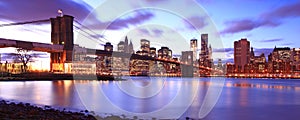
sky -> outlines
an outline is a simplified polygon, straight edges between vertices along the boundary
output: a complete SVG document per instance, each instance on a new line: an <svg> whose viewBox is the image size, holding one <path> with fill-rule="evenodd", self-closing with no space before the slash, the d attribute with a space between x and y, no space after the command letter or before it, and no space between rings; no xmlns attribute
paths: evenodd
<svg viewBox="0 0 300 120"><path fill-rule="evenodd" d="M133 43L135 51L139 49L140 39L148 39L153 47L167 46L171 49L175 55L181 54L181 51L189 51L189 40L194 38L198 39L198 44L200 47L200 34L208 33L210 43L213 49L213 57L216 61L219 57L225 62L232 62L233 56L233 42L243 38L247 38L257 55L263 53L267 56L272 51L275 46L280 47L284 47L299 48L300 24L300 0L141 0L137 1L133 0L45 0L22 0L22 3L18 0L0 0L0 24L46 19L52 18L58 15L57 10L62 9L64 14L72 15L78 23L73 23L82 29L75 29L75 43L85 47L103 49L103 42L110 42L115 46L127 36ZM0 27L0 38L6 38L37 42L50 43L51 27L48 23L6 27ZM0 53L5 53L14 52L14 49L2 49Z"/></svg>

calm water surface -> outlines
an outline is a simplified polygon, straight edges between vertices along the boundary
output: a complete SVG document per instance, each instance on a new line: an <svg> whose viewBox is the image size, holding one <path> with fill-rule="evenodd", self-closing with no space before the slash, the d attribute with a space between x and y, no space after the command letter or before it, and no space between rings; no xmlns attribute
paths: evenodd
<svg viewBox="0 0 300 120"><path fill-rule="evenodd" d="M297 120L300 118L300 81L296 80L268 79L244 79L222 78L180 78L140 77L129 77L127 81L97 81L79 80L73 81L69 80L51 81L38 81L16 82L0 82L0 98L17 101L28 102L39 105L49 105L60 108L65 107L71 109L83 110L87 109L95 112L100 115L106 113L119 115L124 114L127 116L132 116L136 115L140 118L178 118L185 119L185 117L198 118L200 108L204 106L206 97L214 107L204 119L211 120L225 120L223 119L234 120L247 119L251 120L255 119L290 120L294 119ZM212 101L217 100L215 105Z"/></svg>

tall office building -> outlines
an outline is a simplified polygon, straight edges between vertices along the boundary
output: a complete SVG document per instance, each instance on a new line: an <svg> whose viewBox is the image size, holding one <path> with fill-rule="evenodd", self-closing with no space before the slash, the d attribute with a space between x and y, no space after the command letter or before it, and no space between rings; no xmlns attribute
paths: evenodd
<svg viewBox="0 0 300 120"><path fill-rule="evenodd" d="M144 55L149 55L150 51L150 41L145 39L141 39L140 41L141 47L142 48L140 48L142 53L144 53Z"/></svg>
<svg viewBox="0 0 300 120"><path fill-rule="evenodd" d="M296 71L300 71L300 48L294 48L292 49L291 58L292 63L293 67L293 70Z"/></svg>
<svg viewBox="0 0 300 120"><path fill-rule="evenodd" d="M158 58L169 59L173 58L172 57L172 50L167 47L160 47L162 48L158 50Z"/></svg>
<svg viewBox="0 0 300 120"><path fill-rule="evenodd" d="M202 66L211 67L212 61L210 57L211 57L209 48L208 47L208 34L201 34L201 50L199 56L199 65Z"/></svg>
<svg viewBox="0 0 300 120"><path fill-rule="evenodd" d="M198 46L197 39L191 39L190 42L190 48L192 52L193 50L193 61L196 61L197 57L197 52Z"/></svg>
<svg viewBox="0 0 300 120"><path fill-rule="evenodd" d="M243 72L244 70L244 66L250 62L250 42L246 39L242 39L238 41L235 41L234 44L234 63L236 68L239 72Z"/></svg>

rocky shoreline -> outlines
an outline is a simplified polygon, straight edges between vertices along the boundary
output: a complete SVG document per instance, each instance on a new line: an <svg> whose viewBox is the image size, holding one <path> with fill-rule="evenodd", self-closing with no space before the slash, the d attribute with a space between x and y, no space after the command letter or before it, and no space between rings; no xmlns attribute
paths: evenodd
<svg viewBox="0 0 300 120"><path fill-rule="evenodd" d="M64 119L65 120L95 120L97 119L93 116L92 115L78 112L64 111L65 110L62 111L52 108L49 106L45 106L44 108L31 105L28 103L21 103L23 102L18 103L1 100L0 103L0 118L3 119L33 119L54 120Z"/></svg>
<svg viewBox="0 0 300 120"><path fill-rule="evenodd" d="M19 119L25 120L23 119L30 120L90 120L109 119L117 120L122 119L122 118L118 116L113 116L101 117L97 115L93 115L95 114L87 110L76 112L69 111L65 109L61 110L56 109L49 106L40 107L32 105L29 103L23 103L21 102L19 103L2 100L0 102L0 119L9 120L17 120L15 119L21 120Z"/></svg>

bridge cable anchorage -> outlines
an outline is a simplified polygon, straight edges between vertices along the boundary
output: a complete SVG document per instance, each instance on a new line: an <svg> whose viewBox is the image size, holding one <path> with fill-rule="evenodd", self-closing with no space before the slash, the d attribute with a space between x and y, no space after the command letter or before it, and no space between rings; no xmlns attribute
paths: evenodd
<svg viewBox="0 0 300 120"><path fill-rule="evenodd" d="M96 35L97 35L97 33L86 26L80 23L79 21L75 20L74 21L82 27L86 29ZM106 42L100 39L99 40L105 43L108 42L110 42L104 37L102 38L106 40ZM92 34L88 34L91 35L92 37ZM82 28L81 30L83 30ZM97 40L98 40L98 39L97 38Z"/></svg>
<svg viewBox="0 0 300 120"><path fill-rule="evenodd" d="M46 19L42 20L31 21L21 22L11 23L5 24L1 24L0 27L12 26L19 25L29 24L38 23L48 22L51 20L49 19Z"/></svg>
<svg viewBox="0 0 300 120"><path fill-rule="evenodd" d="M99 40L93 37L91 37L91 34L89 34L88 32L84 31L81 32L79 30L80 30L80 27L77 26L74 26L75 27L75 30L78 30L78 31L75 31L85 37L85 38L88 38L88 39L95 40L97 42L101 44L105 44L105 42L101 41L98 40ZM85 33L84 35L83 33ZM82 32L83 32L83 33ZM87 34L87 35L86 35Z"/></svg>

